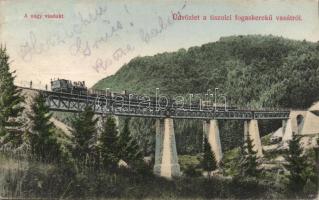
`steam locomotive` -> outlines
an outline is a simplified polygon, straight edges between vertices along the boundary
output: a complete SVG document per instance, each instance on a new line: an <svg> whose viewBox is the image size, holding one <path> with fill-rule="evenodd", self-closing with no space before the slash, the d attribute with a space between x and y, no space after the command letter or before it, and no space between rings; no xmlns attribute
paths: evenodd
<svg viewBox="0 0 319 200"><path fill-rule="evenodd" d="M73 82L72 84L72 81L64 79L59 79L55 80L51 80L51 90L54 92L59 92L77 94L83 94L87 92L87 87L85 86L85 82L83 81Z"/></svg>
<svg viewBox="0 0 319 200"><path fill-rule="evenodd" d="M58 92L74 94L86 95L95 96L102 95L106 95L106 92L108 92L104 90L88 89L85 84L85 81L74 81L63 79L59 79L55 80L51 80L51 90L54 92ZM123 91L123 93L118 93L118 95L128 95L127 92L128 91ZM107 95L111 95L110 91Z"/></svg>

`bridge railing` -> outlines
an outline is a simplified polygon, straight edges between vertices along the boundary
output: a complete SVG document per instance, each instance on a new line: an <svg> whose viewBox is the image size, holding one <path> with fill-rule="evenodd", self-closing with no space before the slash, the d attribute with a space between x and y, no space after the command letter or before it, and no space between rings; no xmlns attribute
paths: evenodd
<svg viewBox="0 0 319 200"><path fill-rule="evenodd" d="M291 109L293 108L283 108L265 107L261 107L257 108L251 107L240 107L231 105L227 105L226 108L226 110L230 109L231 107L232 109L237 108L234 110L249 111L254 111L258 112L263 111L265 112L270 111L268 112L282 111L301 110L306 110L305 108L295 109L297 108ZM19 87L28 88L36 90L51 91L51 89L50 84L39 81L18 81L14 84ZM213 105L211 108L208 108L207 106L203 106L203 108L205 107L209 110L215 110ZM81 99L83 96L83 98L87 96L87 94L80 94L82 95L78 95ZM218 107L217 110L225 110L225 108L223 105L222 107ZM68 95L68 93L65 93L65 95ZM194 106L194 108L198 105Z"/></svg>
<svg viewBox="0 0 319 200"><path fill-rule="evenodd" d="M15 85L18 87L34 89L39 90L49 90L47 91L51 90L50 84L48 83L43 82L39 81L17 81L16 80Z"/></svg>
<svg viewBox="0 0 319 200"><path fill-rule="evenodd" d="M293 111L299 110L304 111L308 109L306 108L296 108L280 107L260 107L256 108L252 107L237 107L238 110L244 110L259 111L266 111L264 112L269 111L290 111L295 110Z"/></svg>

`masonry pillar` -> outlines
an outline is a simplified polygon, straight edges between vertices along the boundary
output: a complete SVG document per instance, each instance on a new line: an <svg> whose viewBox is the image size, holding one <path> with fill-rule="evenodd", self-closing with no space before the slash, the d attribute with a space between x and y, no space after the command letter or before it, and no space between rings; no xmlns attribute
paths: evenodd
<svg viewBox="0 0 319 200"><path fill-rule="evenodd" d="M222 158L222 149L220 139L219 129L218 122L217 120L211 120L207 122L205 120L203 123L203 130L207 137L208 141L211 146L213 152L214 152L217 163L218 161L219 163Z"/></svg>
<svg viewBox="0 0 319 200"><path fill-rule="evenodd" d="M244 122L244 135L246 140L248 133L251 139L254 146L253 148L256 152L257 150L257 156L261 157L263 156L262 149L261 141L259 131L258 125L258 121L254 119L247 121Z"/></svg>
<svg viewBox="0 0 319 200"><path fill-rule="evenodd" d="M171 118L165 118L164 120L162 119L157 119L156 122L156 140L155 159L154 172L155 174L163 177L170 178L175 177L180 175L180 167L178 163L178 159L177 154L175 138L174 129L173 119Z"/></svg>
<svg viewBox="0 0 319 200"><path fill-rule="evenodd" d="M282 120L282 137L284 135L286 128L287 124L287 120L283 119L285 120Z"/></svg>
<svg viewBox="0 0 319 200"><path fill-rule="evenodd" d="M292 139L292 133L293 135L292 126L292 120L289 118L286 123L285 125L285 129L283 130L283 134L282 141L285 143L290 140Z"/></svg>
<svg viewBox="0 0 319 200"><path fill-rule="evenodd" d="M208 135L209 125L209 121L204 120L203 123L203 130L202 145L202 150L204 153L205 137L206 139Z"/></svg>
<svg viewBox="0 0 319 200"><path fill-rule="evenodd" d="M249 128L248 124L249 122L245 120L244 123L244 138L246 139L249 132Z"/></svg>

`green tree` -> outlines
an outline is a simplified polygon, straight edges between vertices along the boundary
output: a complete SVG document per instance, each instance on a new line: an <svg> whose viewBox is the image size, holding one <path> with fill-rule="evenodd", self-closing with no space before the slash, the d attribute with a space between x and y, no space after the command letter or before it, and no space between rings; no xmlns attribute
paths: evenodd
<svg viewBox="0 0 319 200"><path fill-rule="evenodd" d="M101 159L103 168L106 169L113 171L117 168L118 161L120 160L118 155L120 151L119 147L118 146L118 133L115 121L115 119L111 116L106 119L106 120L103 125L103 130L100 136L99 141L99 147L101 154Z"/></svg>
<svg viewBox="0 0 319 200"><path fill-rule="evenodd" d="M50 113L49 107L45 105L45 100L43 96L38 95L33 99L33 103L31 106L31 111L28 115L31 122L31 125L28 134L29 143L32 157L39 161L47 163L57 161L61 158L61 154L60 145L58 144L56 136L54 134L54 127L52 122L50 122L50 118L52 117L52 113Z"/></svg>
<svg viewBox="0 0 319 200"><path fill-rule="evenodd" d="M292 139L289 142L289 148L287 154L285 158L288 163L283 166L290 172L287 176L289 181L288 185L291 191L295 192L299 192L306 189L307 191L307 187L311 183L315 185L318 184L317 181L318 176L316 174L315 159L315 155L314 151L312 155L308 153L310 155L303 154L303 150L300 144L301 136L293 133ZM313 159L309 158L313 157ZM313 162L310 161L313 160Z"/></svg>
<svg viewBox="0 0 319 200"><path fill-rule="evenodd" d="M131 164L142 161L142 153L138 144L135 138L133 138L129 129L129 119L125 119L123 130L121 131L118 144L120 149L119 157L126 162L126 163Z"/></svg>
<svg viewBox="0 0 319 200"><path fill-rule="evenodd" d="M22 136L24 131L21 129L22 123L18 119L24 108L22 107L21 103L23 103L25 99L21 95L21 90L17 88L14 84L14 78L15 80L14 72L10 72L9 61L9 56L7 55L6 48L0 46L0 135L2 143L0 143L0 147L5 144L10 144L14 147L19 146L22 142Z"/></svg>
<svg viewBox="0 0 319 200"><path fill-rule="evenodd" d="M251 139L249 134L248 133L246 139L241 149L239 166L240 172L239 176L244 177L258 177L260 174L262 170L262 169L259 168L260 164L258 161L257 153L258 152L254 150L253 140Z"/></svg>
<svg viewBox="0 0 319 200"><path fill-rule="evenodd" d="M206 137L205 136L204 143L204 153L203 158L201 162L201 163L203 170L207 172L208 174L209 179L211 175L211 171L217 169L217 163L214 152L211 149L211 147Z"/></svg>
<svg viewBox="0 0 319 200"><path fill-rule="evenodd" d="M83 112L79 113L72 121L72 126L73 130L71 130L73 135L74 136L72 140L73 140L72 156L74 159L79 170L83 169L85 167L92 166L92 159L96 158L95 153L96 155L95 148L95 137L97 132L96 130L96 126L98 119L94 119L94 113L91 107L86 107ZM95 164L94 162L93 165Z"/></svg>

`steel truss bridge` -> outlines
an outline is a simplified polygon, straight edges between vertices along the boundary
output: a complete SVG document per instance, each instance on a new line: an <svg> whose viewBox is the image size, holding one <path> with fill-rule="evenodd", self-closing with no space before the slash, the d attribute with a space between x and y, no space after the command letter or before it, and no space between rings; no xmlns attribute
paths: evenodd
<svg viewBox="0 0 319 200"><path fill-rule="evenodd" d="M267 119L289 119L290 110L266 109L259 110L253 109L237 109L235 108L229 109L222 107L218 107L218 109L214 109L214 107L208 107L201 109L196 105L191 105L187 104L182 107L177 106L176 108L170 107L160 107L158 103L152 102L146 104L139 102L120 100L107 95L99 96L84 95L65 93L48 91L46 90L33 89L24 87L19 87L24 90L31 90L39 93L46 99L46 103L52 111L73 112L82 112L86 106L90 106L96 114L105 115L129 116L133 117L156 118L161 118L168 117L178 119L221 119L234 120Z"/></svg>

